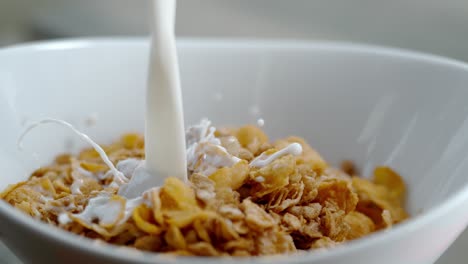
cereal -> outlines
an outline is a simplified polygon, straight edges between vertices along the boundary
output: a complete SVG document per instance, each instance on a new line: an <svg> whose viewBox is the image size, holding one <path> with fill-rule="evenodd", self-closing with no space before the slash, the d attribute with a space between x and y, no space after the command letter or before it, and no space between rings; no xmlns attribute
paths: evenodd
<svg viewBox="0 0 468 264"><path fill-rule="evenodd" d="M300 182L301 183L296 183L290 184L284 188L278 190L271 194L268 198L269 201L267 205L267 209L276 212L281 212L299 203L302 197L304 189L304 183Z"/></svg>
<svg viewBox="0 0 468 264"><path fill-rule="evenodd" d="M346 238L348 240L356 239L371 233L376 230L375 229L375 225L373 221L367 216L359 212L354 211L346 215L344 220L348 225L350 228Z"/></svg>
<svg viewBox="0 0 468 264"><path fill-rule="evenodd" d="M237 163L232 167L228 168L229 167L224 167L219 169L214 173L209 176L209 179L214 180L216 188L230 188L236 190L242 186L249 175L249 167L247 161L242 160Z"/></svg>
<svg viewBox="0 0 468 264"><path fill-rule="evenodd" d="M268 138L266 134L262 130L256 126L251 125L247 125L238 129L235 134L241 146L247 149L256 156L268 147Z"/></svg>
<svg viewBox="0 0 468 264"><path fill-rule="evenodd" d="M293 143L297 143L301 144L303 151L300 157L296 159L298 164L303 164L310 168L311 170L316 172L320 174L323 170L327 168L328 166L324 159L320 155L320 154L307 144L305 140L301 138L297 137L289 137L285 139L277 141L274 146L278 148L281 148L288 144Z"/></svg>
<svg viewBox="0 0 468 264"><path fill-rule="evenodd" d="M288 213L286 213L283 217L282 221L284 222L284 226L286 227L289 232L296 231L300 230L303 225L304 220L302 219L303 221L296 216L292 214Z"/></svg>
<svg viewBox="0 0 468 264"><path fill-rule="evenodd" d="M274 218L258 205L246 198L243 202L241 207L246 215L245 221L250 228L255 229L262 230L273 227L276 224Z"/></svg>
<svg viewBox="0 0 468 264"><path fill-rule="evenodd" d="M405 198L406 188L404 183L401 177L395 172L391 168L383 166L379 166L374 171L374 175L373 180L375 184L386 186L389 192L390 192L390 196L396 200L395 203L399 203L403 202Z"/></svg>
<svg viewBox="0 0 468 264"><path fill-rule="evenodd" d="M132 216L135 223L138 228L148 234L153 235L158 235L162 233L163 229L154 224L155 221L153 217L151 208L149 208L145 205L143 204L136 208L133 212Z"/></svg>
<svg viewBox="0 0 468 264"><path fill-rule="evenodd" d="M335 179L327 179L321 182L318 187L318 191L316 199L320 204L332 203L340 209L348 213L354 210L359 199L352 189L352 186L350 181L339 179L333 178Z"/></svg>
<svg viewBox="0 0 468 264"><path fill-rule="evenodd" d="M358 173L357 169L355 165L352 161L348 160L343 160L340 167L343 172L351 176L356 175L358 175Z"/></svg>
<svg viewBox="0 0 468 264"><path fill-rule="evenodd" d="M196 154L189 164L189 182L184 182L177 178L168 177L162 186L149 189L140 198L128 199L118 194L119 187L108 172L109 168L94 149L86 149L77 155L61 154L56 158L54 163L36 170L27 181L10 186L1 194L0 198L29 215L50 224L79 235L141 250L174 255L195 256L253 256L295 253L299 251L333 247L350 240L357 239L382 229L387 229L409 217L403 207L406 195L406 187L401 177L389 167L376 167L371 181L357 176L358 171L352 162L344 161L340 170L329 166L321 156L301 138L291 137L270 143L265 133L258 127L249 125L236 129L218 129L207 127L205 136L199 133L187 138ZM111 161L115 163L128 159L144 159L144 137L137 134L127 134L111 145L103 146ZM99 206L107 214L94 214L86 210L92 204ZM303 148L301 152L286 152L286 148L294 144ZM265 158L275 157L265 162Z"/></svg>
<svg viewBox="0 0 468 264"><path fill-rule="evenodd" d="M260 182L256 182L253 186L251 195L256 198L261 198L265 196L281 189L285 187L289 184L289 179L291 175L295 173L296 169L295 159L292 155L288 155L277 159L268 165L259 169L255 168L251 168L250 175L250 179L255 179L260 176L263 177L264 180ZM267 152L273 152L277 150L273 149Z"/></svg>

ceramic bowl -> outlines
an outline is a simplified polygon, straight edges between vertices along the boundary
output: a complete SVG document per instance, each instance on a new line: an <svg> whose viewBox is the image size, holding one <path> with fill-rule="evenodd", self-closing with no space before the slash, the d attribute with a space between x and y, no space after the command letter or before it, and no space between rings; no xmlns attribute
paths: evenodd
<svg viewBox="0 0 468 264"><path fill-rule="evenodd" d="M210 118L216 125L254 123L259 117L265 120L265 129L273 139L294 134L304 137L328 160L336 164L343 159L353 159L367 176L374 166L383 164L393 167L403 175L409 187L407 207L413 218L387 231L383 231L329 250L321 250L299 255L233 259L167 257L114 246L79 237L35 220L0 201L0 238L26 263L204 263L237 263L241 260L252 263L316 263L321 264L376 263L385 264L396 263L433 264L468 224L468 176L468 139L468 65L436 56L401 50L353 44L324 42L203 40L185 39L178 42L186 122L191 125L204 117ZM125 132L142 132L144 128L144 105L148 44L144 39L95 39L91 40L71 40L25 45L0 50L0 188L25 179L31 171L51 161L55 155L65 151L76 151L86 145L67 130L53 125L46 125L35 130L25 139L23 152L18 150L16 142L25 125L46 116L68 120L100 143L109 143Z"/></svg>

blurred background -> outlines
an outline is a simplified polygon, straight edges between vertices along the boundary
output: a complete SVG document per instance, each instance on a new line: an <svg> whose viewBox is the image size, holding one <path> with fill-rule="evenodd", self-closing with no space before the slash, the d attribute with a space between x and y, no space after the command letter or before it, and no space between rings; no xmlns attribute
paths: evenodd
<svg viewBox="0 0 468 264"><path fill-rule="evenodd" d="M234 0L178 0L177 35L182 36L285 38L298 38L328 40L340 40L373 43L419 50L447 56L468 61L468 0L398 0L386 1L364 0ZM48 38L113 35L141 35L147 32L146 18L149 0L0 0L0 46L20 42Z"/></svg>
<svg viewBox="0 0 468 264"><path fill-rule="evenodd" d="M261 38L287 38L317 40L337 40L370 43L422 51L446 56L461 60L468 61L468 0L395 0L387 1L365 0L195 0L178 0L177 27L177 35L184 37L238 37ZM147 22L148 0L0 0L0 47L37 40L73 37L130 35L139 36L147 34L148 30ZM465 233L437 264L454 264L465 263L468 256L468 233ZM0 245L0 263L19 263L8 251Z"/></svg>

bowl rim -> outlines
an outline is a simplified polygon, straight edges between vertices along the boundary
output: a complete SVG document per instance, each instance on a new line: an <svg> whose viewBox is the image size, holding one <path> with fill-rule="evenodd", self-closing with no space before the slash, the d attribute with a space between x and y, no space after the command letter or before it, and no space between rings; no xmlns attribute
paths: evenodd
<svg viewBox="0 0 468 264"><path fill-rule="evenodd" d="M315 50L337 52L348 52L365 54L380 57L390 57L405 60L410 60L468 72L468 63L444 57L410 50L373 45L348 42L269 39L222 39L200 38L179 38L177 44L179 48L214 47L230 49L254 49ZM103 258L132 262L141 262L174 263L175 259L184 263L234 263L237 258L183 257L178 257L140 251L135 249L117 246L78 236L58 228L39 221L15 209L2 200L0 204L0 214L9 221L13 221L23 228L28 229L38 235L45 236L76 250L84 250L91 254L98 255ZM455 210L468 201L468 184L455 193L451 194L447 199L421 214L415 216L411 219L396 226L388 231L377 232L357 240L350 241L331 250L321 250L300 254L242 258L242 260L254 261L258 263L277 263L284 262L286 257L288 263L310 262L324 260L331 256L342 256L360 250L370 245L382 244L384 240L397 240L402 234L423 228L426 224L430 223L442 217L451 211ZM97 38L81 38L34 42L7 47L0 49L0 56L17 53L65 50L88 49L98 49L111 46L115 48L126 49L139 49L148 47L148 39L137 37L99 37Z"/></svg>

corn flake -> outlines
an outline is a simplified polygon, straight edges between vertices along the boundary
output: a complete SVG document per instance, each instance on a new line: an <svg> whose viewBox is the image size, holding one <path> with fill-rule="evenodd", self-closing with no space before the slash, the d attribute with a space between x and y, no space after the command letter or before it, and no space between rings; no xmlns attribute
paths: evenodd
<svg viewBox="0 0 468 264"><path fill-rule="evenodd" d="M112 185L113 177L107 177L109 169L94 149L85 149L77 155L64 154L58 155L52 164L40 168L33 172L28 180L8 187L0 196L4 200L30 216L78 235L118 245L133 247L142 250L180 256L252 256L294 253L312 249L329 248L344 242L362 237L382 229L387 229L409 217L403 206L406 198L406 187L402 178L392 169L382 166L375 169L372 180L358 177L358 171L352 162L344 161L340 169L332 167L302 138L290 137L270 143L265 133L258 127L249 125L239 128L227 128L214 131L213 142L220 142L215 146L203 141L198 146L205 149L188 170L190 182L185 182L173 177L167 178L163 185L149 190L142 197L144 202L134 207L133 211L127 211L127 200L117 195L118 186ZM112 163L129 158L144 159L144 137L138 134L125 134L117 142L102 146ZM99 219L79 217L86 209L92 198L103 195L110 200L108 205L117 210ZM270 155L292 143L300 143L304 152L297 156L287 155L280 157L263 167L251 166L250 162L262 154ZM208 162L225 158L228 162L218 162L227 166L222 168Z"/></svg>

